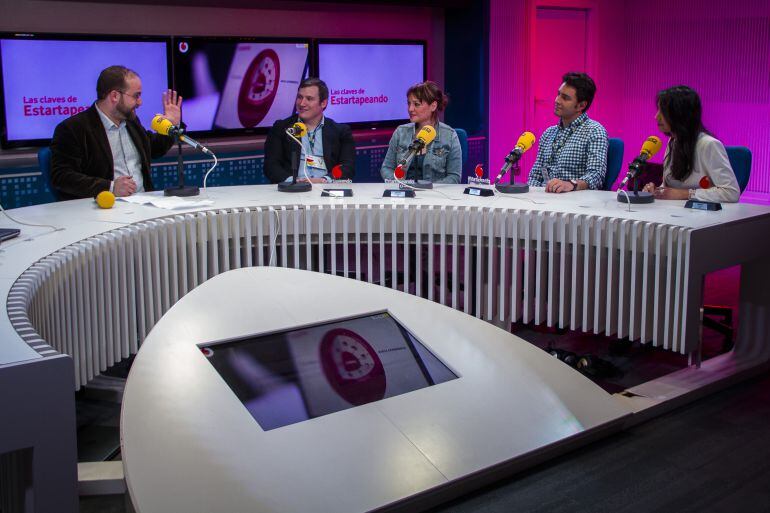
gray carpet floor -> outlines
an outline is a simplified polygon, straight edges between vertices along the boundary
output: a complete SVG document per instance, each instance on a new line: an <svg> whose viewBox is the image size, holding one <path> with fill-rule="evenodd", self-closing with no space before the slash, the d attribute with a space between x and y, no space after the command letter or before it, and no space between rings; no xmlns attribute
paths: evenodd
<svg viewBox="0 0 770 513"><path fill-rule="evenodd" d="M547 463L435 509L432 513L565 512L573 513L734 512L770 512L770 374L759 378L736 386Z"/></svg>
<svg viewBox="0 0 770 513"><path fill-rule="evenodd" d="M765 375L705 398L675 411L593 444L434 509L431 513L495 513L510 512L553 513L612 512L616 513L723 512L770 512L770 375ZM82 497L80 513L123 513L127 511L124 496Z"/></svg>

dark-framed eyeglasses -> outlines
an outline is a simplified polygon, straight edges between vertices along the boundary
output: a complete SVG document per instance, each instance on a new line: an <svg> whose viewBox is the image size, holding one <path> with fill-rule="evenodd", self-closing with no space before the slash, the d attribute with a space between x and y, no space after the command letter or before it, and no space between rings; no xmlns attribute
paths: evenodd
<svg viewBox="0 0 770 513"><path fill-rule="evenodd" d="M133 98L134 100L139 101L141 98L142 93L140 92L133 94L129 94L124 91L116 90L116 91L122 95L125 95Z"/></svg>

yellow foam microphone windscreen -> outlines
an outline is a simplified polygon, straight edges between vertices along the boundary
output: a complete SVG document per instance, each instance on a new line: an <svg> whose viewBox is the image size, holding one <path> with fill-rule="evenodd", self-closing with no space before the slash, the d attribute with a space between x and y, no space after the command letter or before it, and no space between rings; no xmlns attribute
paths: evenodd
<svg viewBox="0 0 770 513"><path fill-rule="evenodd" d="M115 195L111 192L106 190L101 192L96 196L95 200L97 204L100 208L107 209L112 208L116 200Z"/></svg>

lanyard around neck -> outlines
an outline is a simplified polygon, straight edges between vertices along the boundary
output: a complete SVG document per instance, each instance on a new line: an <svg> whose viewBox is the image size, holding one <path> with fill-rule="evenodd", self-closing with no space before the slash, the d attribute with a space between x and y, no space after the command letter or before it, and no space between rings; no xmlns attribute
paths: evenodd
<svg viewBox="0 0 770 513"><path fill-rule="evenodd" d="M312 131L308 131L307 136L309 144L309 149L311 153L315 154L315 143L318 130L324 126L322 124L318 124Z"/></svg>

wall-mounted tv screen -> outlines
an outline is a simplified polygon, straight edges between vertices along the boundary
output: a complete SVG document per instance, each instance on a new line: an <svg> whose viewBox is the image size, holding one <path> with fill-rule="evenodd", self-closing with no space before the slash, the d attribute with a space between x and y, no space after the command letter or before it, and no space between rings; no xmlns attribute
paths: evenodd
<svg viewBox="0 0 770 513"><path fill-rule="evenodd" d="M57 124L68 117L86 109L96 100L96 83L100 72L110 65L123 65L137 72L142 80L142 106L136 112L144 127L149 127L153 115L163 111L161 95L170 85L170 38L133 36L95 36L48 34L0 34L0 66L2 70L3 147L13 147L44 144L50 139Z"/></svg>
<svg viewBox="0 0 770 513"><path fill-rule="evenodd" d="M266 131L277 120L290 116L293 112L298 85L309 73L309 40L274 40L242 38L177 37L174 41L174 67L175 87L183 97L182 115L189 131L208 133L232 133L236 131Z"/></svg>
<svg viewBox="0 0 770 513"><path fill-rule="evenodd" d="M393 124L407 119L406 92L410 86L426 80L426 44L420 41L405 42L346 41L320 40L317 47L318 76L328 84L330 95L326 115L338 122L358 124Z"/></svg>

